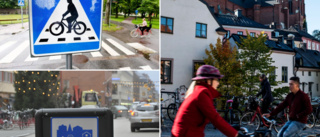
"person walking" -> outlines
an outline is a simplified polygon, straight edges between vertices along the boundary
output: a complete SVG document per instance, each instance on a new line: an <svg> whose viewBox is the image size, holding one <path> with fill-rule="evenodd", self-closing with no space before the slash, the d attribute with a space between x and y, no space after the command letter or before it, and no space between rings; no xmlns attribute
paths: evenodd
<svg viewBox="0 0 320 137"><path fill-rule="evenodd" d="M219 130L225 135L229 137L234 137L238 136L238 132L225 121L219 114L216 110L213 104L213 99L222 95L216 90L219 84L219 80L224 76L220 74L218 69L210 65L203 65L198 68L196 75L192 80L193 80L188 90L184 101L181 105L178 111L175 119L173 125L171 132L172 132L172 137L205 137L204 131L206 125L210 122Z"/></svg>
<svg viewBox="0 0 320 137"><path fill-rule="evenodd" d="M270 116L274 116L285 109L287 107L289 107L289 120L281 129L278 134L278 137L290 137L302 131L305 126L306 126L307 120L308 115L312 113L312 109L310 100L307 94L302 91L299 87L300 80L299 77L292 77L290 78L289 87L291 93L288 94L283 102L277 106L277 108L270 113L268 114L263 114L263 116L270 117Z"/></svg>
<svg viewBox="0 0 320 137"><path fill-rule="evenodd" d="M262 100L261 98L262 104L262 113L268 113L268 109L271 103L274 99L271 93L271 87L269 82L265 74L261 74L263 75L260 75L259 79L261 83L261 89L259 93L255 95L257 96L255 97L260 97L258 96L262 95Z"/></svg>

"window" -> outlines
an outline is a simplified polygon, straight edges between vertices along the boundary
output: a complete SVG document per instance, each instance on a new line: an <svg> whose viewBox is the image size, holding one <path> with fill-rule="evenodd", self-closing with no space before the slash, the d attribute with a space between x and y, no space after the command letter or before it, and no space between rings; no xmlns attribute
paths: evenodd
<svg viewBox="0 0 320 137"><path fill-rule="evenodd" d="M312 50L315 50L315 44L316 43L312 42Z"/></svg>
<svg viewBox="0 0 320 137"><path fill-rule="evenodd" d="M197 68L198 68L203 65L205 65L204 61L200 60L196 60L194 61L193 62L193 77L197 76L196 75Z"/></svg>
<svg viewBox="0 0 320 137"><path fill-rule="evenodd" d="M165 59L167 60L162 59L161 62L161 83L164 84L172 84L172 59Z"/></svg>
<svg viewBox="0 0 320 137"><path fill-rule="evenodd" d="M275 67L274 71L273 71L269 74L269 78L270 84L276 82L276 69ZM273 65L273 67L274 67L274 66Z"/></svg>
<svg viewBox="0 0 320 137"><path fill-rule="evenodd" d="M308 76L311 76L311 71L309 71L308 74Z"/></svg>
<svg viewBox="0 0 320 137"><path fill-rule="evenodd" d="M197 23L196 24L196 37L205 38L207 37L207 24Z"/></svg>
<svg viewBox="0 0 320 137"><path fill-rule="evenodd" d="M287 83L288 81L288 68L286 67L282 67L282 82Z"/></svg>
<svg viewBox="0 0 320 137"><path fill-rule="evenodd" d="M255 37L255 33L254 32L250 32L250 36L253 37Z"/></svg>
<svg viewBox="0 0 320 137"><path fill-rule="evenodd" d="M173 33L173 18L165 17L161 17L161 32L168 33L174 34Z"/></svg>
<svg viewBox="0 0 320 137"><path fill-rule="evenodd" d="M243 32L242 31L238 31L237 34L239 35L243 35Z"/></svg>
<svg viewBox="0 0 320 137"><path fill-rule="evenodd" d="M310 82L308 83L309 87L309 92L312 92L312 86L313 82Z"/></svg>
<svg viewBox="0 0 320 137"><path fill-rule="evenodd" d="M293 14L292 1L293 0L289 0L289 13L292 14Z"/></svg>
<svg viewBox="0 0 320 137"><path fill-rule="evenodd" d="M4 72L4 82L10 82L10 74L8 72Z"/></svg>
<svg viewBox="0 0 320 137"><path fill-rule="evenodd" d="M228 30L224 37L228 39L230 36L230 31Z"/></svg>
<svg viewBox="0 0 320 137"><path fill-rule="evenodd" d="M306 48L310 50L311 48L311 43L312 42L308 41L308 48Z"/></svg>
<svg viewBox="0 0 320 137"><path fill-rule="evenodd" d="M116 95L117 93L118 88L116 87L118 87L117 84L112 84L112 94Z"/></svg>
<svg viewBox="0 0 320 137"><path fill-rule="evenodd" d="M63 83L64 81L63 85L64 83L64 88L69 88L69 80L64 80Z"/></svg>
<svg viewBox="0 0 320 137"><path fill-rule="evenodd" d="M304 71L302 71L302 76L304 76Z"/></svg>

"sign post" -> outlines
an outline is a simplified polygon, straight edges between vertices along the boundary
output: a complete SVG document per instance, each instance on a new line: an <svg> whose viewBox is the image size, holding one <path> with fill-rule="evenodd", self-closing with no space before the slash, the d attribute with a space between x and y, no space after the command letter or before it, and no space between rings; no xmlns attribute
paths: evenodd
<svg viewBox="0 0 320 137"><path fill-rule="evenodd" d="M136 21L137 19L138 10L135 10L135 16L136 14L135 19Z"/></svg>
<svg viewBox="0 0 320 137"><path fill-rule="evenodd" d="M39 0L30 0L30 24L30 51L32 57L47 56L58 55L60 54L67 55L67 66L72 69L72 54L76 53L98 51L101 49L102 28L103 4L103 0L96 0L93 2L90 0L50 0L39 2Z"/></svg>
<svg viewBox="0 0 320 137"><path fill-rule="evenodd" d="M22 26L22 30L23 28L23 8L22 8L25 4L24 5L24 0L18 0L18 6L20 6L21 10L21 16Z"/></svg>

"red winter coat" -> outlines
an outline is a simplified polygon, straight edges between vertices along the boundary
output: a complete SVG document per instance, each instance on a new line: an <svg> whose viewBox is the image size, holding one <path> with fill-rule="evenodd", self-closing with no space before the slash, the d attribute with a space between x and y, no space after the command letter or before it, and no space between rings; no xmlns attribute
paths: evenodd
<svg viewBox="0 0 320 137"><path fill-rule="evenodd" d="M229 137L235 137L238 132L227 123L217 112L213 104L213 99L219 97L220 95L218 91L214 89L209 85L205 83L200 84L195 86L193 93L188 97L184 101L180 107L173 124L172 130L172 137L203 137L205 136L204 132L206 124L210 121L214 126L224 134Z"/></svg>

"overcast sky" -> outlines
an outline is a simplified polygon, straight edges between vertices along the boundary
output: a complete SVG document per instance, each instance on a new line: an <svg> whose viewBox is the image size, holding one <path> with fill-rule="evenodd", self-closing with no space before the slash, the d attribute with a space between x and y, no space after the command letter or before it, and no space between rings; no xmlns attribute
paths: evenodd
<svg viewBox="0 0 320 137"><path fill-rule="evenodd" d="M320 29L320 17L319 12L320 0L305 0L306 17L307 21L308 33L312 35L312 33L313 31L318 29L319 31Z"/></svg>

